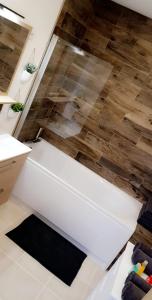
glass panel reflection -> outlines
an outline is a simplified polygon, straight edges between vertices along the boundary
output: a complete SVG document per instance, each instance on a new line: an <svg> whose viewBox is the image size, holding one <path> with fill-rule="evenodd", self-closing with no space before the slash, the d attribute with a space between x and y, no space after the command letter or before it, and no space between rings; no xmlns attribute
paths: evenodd
<svg viewBox="0 0 152 300"><path fill-rule="evenodd" d="M39 102L47 100L51 101L52 111L51 115L49 118L46 127L56 134L64 138L65 139L79 134L84 124L101 92L110 75L112 68L110 64L87 53L79 49L60 39L57 44L37 93L35 100Z"/></svg>
<svg viewBox="0 0 152 300"><path fill-rule="evenodd" d="M112 65L107 62L96 57L76 47L61 39L59 39L55 48L37 92L26 122L21 133L21 139L24 140L34 137L39 127L34 125L36 120L39 126L49 130L57 137L59 137L66 141L68 139L82 134L87 122L89 122L89 118L96 120L103 106L100 95L112 71Z"/></svg>

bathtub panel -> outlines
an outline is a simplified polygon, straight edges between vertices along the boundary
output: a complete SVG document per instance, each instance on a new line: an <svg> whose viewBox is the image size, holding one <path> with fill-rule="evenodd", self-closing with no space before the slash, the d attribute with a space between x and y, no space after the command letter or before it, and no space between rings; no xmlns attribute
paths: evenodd
<svg viewBox="0 0 152 300"><path fill-rule="evenodd" d="M128 240L132 234L132 230L122 225L113 218L110 217L87 201L84 197L77 194L60 180L53 176L43 168L29 159L28 159L17 182L13 192L15 196L25 202L58 227L83 247L86 251L86 253L92 255L107 267L113 260Z"/></svg>
<svg viewBox="0 0 152 300"><path fill-rule="evenodd" d="M52 145L43 140L39 143L34 145L33 150L30 156L34 161L36 161L43 166L52 173L79 192L86 196L92 203L98 207L98 209L102 209L106 214L116 219L120 222L127 226L132 230L134 230L136 226L136 221L138 217L139 212L141 208L141 204L133 198L116 187L100 176L99 176L58 149Z"/></svg>

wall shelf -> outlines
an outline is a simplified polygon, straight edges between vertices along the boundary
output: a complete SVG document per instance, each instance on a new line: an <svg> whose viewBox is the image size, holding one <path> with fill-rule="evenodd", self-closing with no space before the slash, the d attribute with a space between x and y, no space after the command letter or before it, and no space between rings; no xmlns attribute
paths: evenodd
<svg viewBox="0 0 152 300"><path fill-rule="evenodd" d="M16 103L16 101L10 97L5 93L0 93L0 105L3 104L12 104Z"/></svg>

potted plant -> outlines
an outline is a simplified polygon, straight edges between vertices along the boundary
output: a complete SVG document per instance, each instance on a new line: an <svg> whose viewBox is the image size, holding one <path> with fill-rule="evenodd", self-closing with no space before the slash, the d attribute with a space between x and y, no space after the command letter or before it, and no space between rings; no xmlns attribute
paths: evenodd
<svg viewBox="0 0 152 300"><path fill-rule="evenodd" d="M35 72L37 68L36 67L34 64L30 63L29 63L26 65L21 77L21 81L24 82L28 81Z"/></svg>
<svg viewBox="0 0 152 300"><path fill-rule="evenodd" d="M12 118L16 117L18 113L23 111L25 106L23 103L17 102L13 104L12 104L9 109L8 113L8 117Z"/></svg>

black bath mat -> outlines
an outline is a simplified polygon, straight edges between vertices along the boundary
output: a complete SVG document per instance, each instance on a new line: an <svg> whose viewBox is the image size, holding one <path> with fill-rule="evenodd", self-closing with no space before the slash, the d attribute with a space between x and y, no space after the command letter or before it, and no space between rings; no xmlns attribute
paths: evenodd
<svg viewBox="0 0 152 300"><path fill-rule="evenodd" d="M70 286L77 274L86 256L85 254L72 244L51 228L39 219L34 215L32 215L29 217L15 229L6 234L13 241L34 258L46 268L59 278L65 283Z"/></svg>

